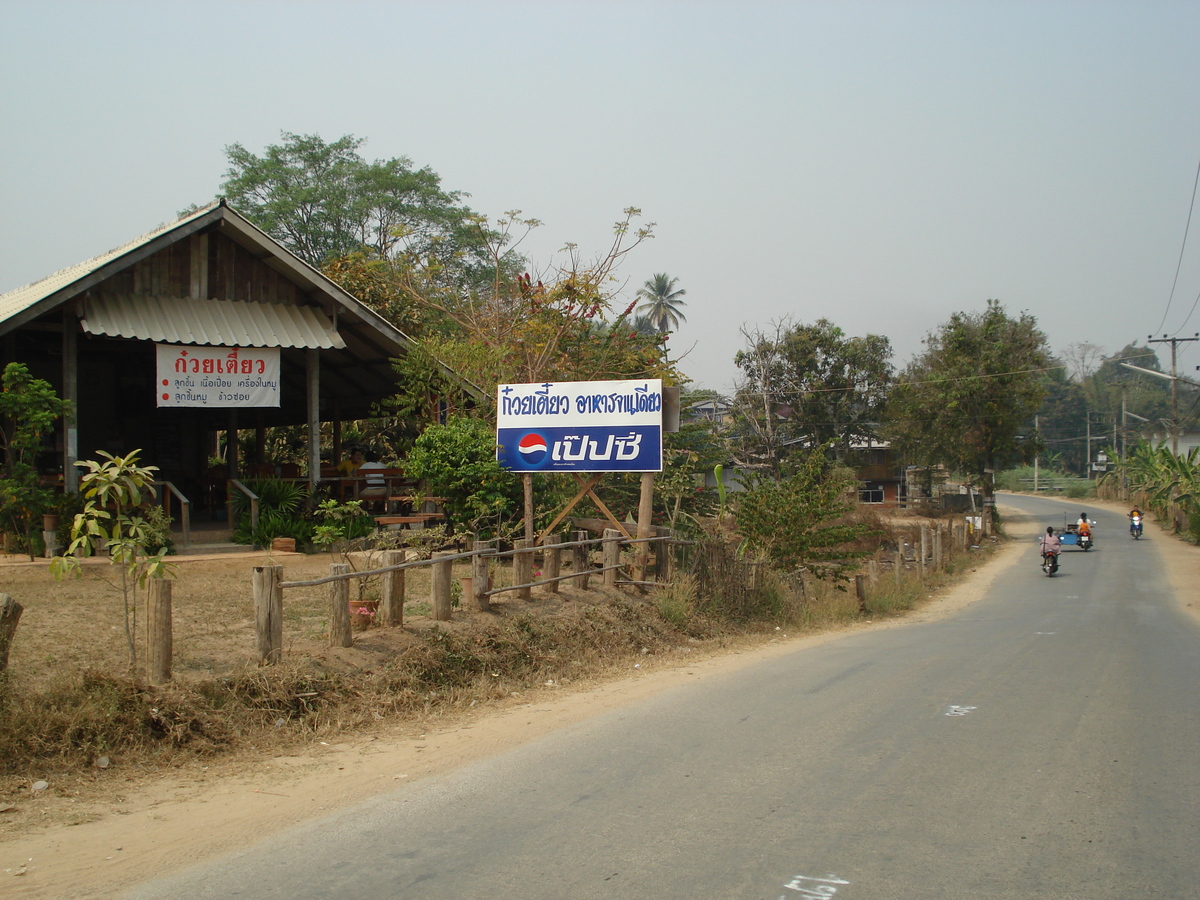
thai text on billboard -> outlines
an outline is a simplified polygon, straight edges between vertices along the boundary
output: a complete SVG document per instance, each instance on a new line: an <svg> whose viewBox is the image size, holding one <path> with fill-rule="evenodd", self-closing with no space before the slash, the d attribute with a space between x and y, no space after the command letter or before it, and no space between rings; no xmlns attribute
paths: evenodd
<svg viewBox="0 0 1200 900"><path fill-rule="evenodd" d="M251 348L157 344L157 407L221 408L280 407L280 348Z"/></svg>
<svg viewBox="0 0 1200 900"><path fill-rule="evenodd" d="M545 471L605 472L657 472L662 470L662 424L663 396L661 379L499 385L497 395L497 460L506 469L522 472Z"/></svg>

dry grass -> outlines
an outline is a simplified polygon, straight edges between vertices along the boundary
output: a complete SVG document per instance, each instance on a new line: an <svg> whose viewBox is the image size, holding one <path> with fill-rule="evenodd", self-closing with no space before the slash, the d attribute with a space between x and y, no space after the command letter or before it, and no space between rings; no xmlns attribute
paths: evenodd
<svg viewBox="0 0 1200 900"><path fill-rule="evenodd" d="M7 679L0 681L0 797L13 797L35 780L54 774L62 785L83 778L102 756L125 768L152 769L177 766L190 759L247 750L277 753L299 744L390 721L411 721L505 700L515 693L550 682L566 685L601 677L635 658L668 658L680 652L716 650L753 633L770 634L781 624L793 631L817 631L861 618L854 592L816 583L806 589L767 572L758 615L747 616L743 602L732 619L712 597L702 597L696 580L681 574L672 586L647 597L602 590L583 592L563 584L560 594L535 593L532 603L500 597L489 614L458 607L451 622L435 623L428 616L429 573L423 569L407 570L405 626L358 631L352 648L329 648L327 636L328 604L324 587L288 589L284 597L285 658L281 665L261 669L256 662L250 571L263 558L190 560L180 564L174 589L175 680L161 689L129 676L119 594L109 585L112 569L90 564L79 581L53 582L44 566L0 566L0 588L26 607L13 647ZM900 590L888 571L871 592L871 615L898 614L954 574L924 579L908 573ZM331 557L288 557L284 580L303 580L327 574ZM377 594L378 586L367 582L364 597ZM973 561L960 555L956 567Z"/></svg>

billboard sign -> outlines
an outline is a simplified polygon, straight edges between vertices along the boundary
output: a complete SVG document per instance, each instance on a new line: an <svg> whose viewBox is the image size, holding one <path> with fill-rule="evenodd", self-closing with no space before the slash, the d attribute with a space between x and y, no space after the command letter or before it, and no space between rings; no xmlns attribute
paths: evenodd
<svg viewBox="0 0 1200 900"><path fill-rule="evenodd" d="M520 472L657 472L662 470L662 435L663 391L661 379L499 385L497 395L497 459L503 468Z"/></svg>
<svg viewBox="0 0 1200 900"><path fill-rule="evenodd" d="M157 372L156 389L157 407L228 408L280 407L280 348L250 348L156 344Z"/></svg>

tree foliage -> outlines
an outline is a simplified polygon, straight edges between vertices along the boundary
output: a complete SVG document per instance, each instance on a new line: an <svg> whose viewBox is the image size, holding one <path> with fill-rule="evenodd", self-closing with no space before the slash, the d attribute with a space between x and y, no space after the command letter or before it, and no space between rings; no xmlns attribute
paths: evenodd
<svg viewBox="0 0 1200 900"><path fill-rule="evenodd" d="M518 507L521 494L520 482L514 474L501 468L495 458L495 437L491 425L479 419L461 417L451 419L446 425L431 425L416 439L405 469L411 477L424 480L433 495L442 497L445 510L455 525L477 532L490 521L494 530L501 520L514 514Z"/></svg>
<svg viewBox="0 0 1200 900"><path fill-rule="evenodd" d="M3 468L0 472L0 520L16 533L23 536L32 560L35 523L51 505L53 497L41 484L36 466L37 456L41 450L43 436L53 431L58 421L71 415L71 403L59 398L49 383L44 380L33 377L25 365L13 362L6 365L0 383L0 450L3 454Z"/></svg>
<svg viewBox="0 0 1200 900"><path fill-rule="evenodd" d="M637 291L636 297L643 302L637 307L637 312L660 333L666 333L677 329L680 322L686 321L686 316L680 311L685 302L681 299L687 290L675 288L678 278L669 277L667 273L656 273Z"/></svg>
<svg viewBox="0 0 1200 900"><path fill-rule="evenodd" d="M992 485L985 472L1031 460L1040 445L1031 424L1045 394L1043 373L1051 364L1044 334L1037 327L1036 319L1025 312L1013 319L998 300L990 300L982 313L958 312L925 339L926 350L906 367L891 395L888 431L895 447L910 464L943 465L955 472L969 477L989 495Z"/></svg>
<svg viewBox="0 0 1200 900"><path fill-rule="evenodd" d="M462 203L464 193L442 189L440 176L428 167L414 168L412 160L404 156L368 161L358 153L365 140L348 134L328 144L319 135L300 135L282 132L282 143L268 146L260 157L237 142L224 148L229 164L221 189L237 210L316 268L330 260L363 251L379 260L391 260L403 255L443 259L473 249L475 214Z"/></svg>
<svg viewBox="0 0 1200 900"><path fill-rule="evenodd" d="M870 529L862 524L839 520L854 508L855 477L851 471L831 463L826 454L827 447L818 447L792 455L790 462L790 472L780 480L759 477L753 480L749 490L736 494L737 528L749 547L763 551L776 565L789 570L802 566L822 577L834 577L843 572L852 561L865 554L847 545L869 533Z"/></svg>
<svg viewBox="0 0 1200 900"><path fill-rule="evenodd" d="M735 363L744 374L735 398L741 424L735 443L741 465L765 464L776 469L790 447L828 445L843 459L853 443L873 436L884 409L892 373L890 341L885 336L869 334L863 337L849 337L828 319L822 318L810 326L785 320L774 324L772 332L742 330L747 346L736 354Z"/></svg>

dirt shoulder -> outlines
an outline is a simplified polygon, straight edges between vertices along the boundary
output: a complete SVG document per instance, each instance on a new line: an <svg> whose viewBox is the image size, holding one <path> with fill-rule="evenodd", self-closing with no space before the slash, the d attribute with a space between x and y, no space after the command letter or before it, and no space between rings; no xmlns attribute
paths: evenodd
<svg viewBox="0 0 1200 900"><path fill-rule="evenodd" d="M546 685L536 692L511 697L502 708L491 707L475 716L428 723L424 732L410 726L388 727L341 742L316 744L299 754L248 761L229 759L195 765L165 777L149 779L130 774L125 794L118 785L109 800L81 811L77 825L53 824L0 845L0 892L7 896L41 898L110 898L127 887L214 856L245 848L273 832L511 748L597 715L703 679L714 678L778 655L799 652L866 628L892 628L948 616L985 595L991 585L1022 558L1025 543L1016 539L957 585L941 591L905 617L863 623L820 635L797 637L781 632L772 639L748 640L729 652L646 660L612 680L568 688ZM1175 541L1159 541L1177 588L1194 583L1200 567L1200 551ZM1033 536L1034 524L1013 523L1014 537Z"/></svg>

